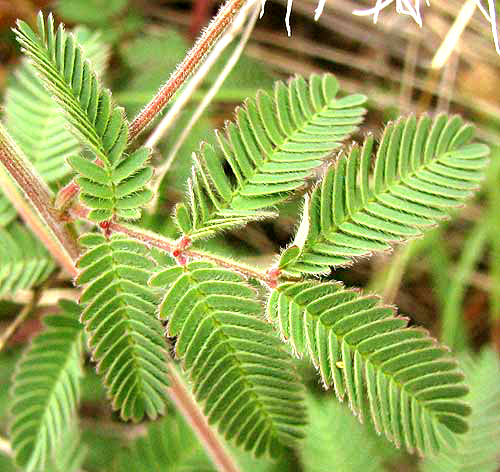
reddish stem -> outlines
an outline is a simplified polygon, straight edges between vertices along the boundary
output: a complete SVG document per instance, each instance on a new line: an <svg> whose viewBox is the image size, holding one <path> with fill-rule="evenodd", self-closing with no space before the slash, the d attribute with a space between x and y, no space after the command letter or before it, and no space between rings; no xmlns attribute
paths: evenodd
<svg viewBox="0 0 500 472"><path fill-rule="evenodd" d="M168 390L170 396L176 407L183 415L197 435L206 451L209 455L216 466L218 471L225 472L238 472L238 468L234 461L220 440L208 424L207 420L200 410L198 406L183 382L172 362L169 362L169 374L170 386Z"/></svg>
<svg viewBox="0 0 500 472"><path fill-rule="evenodd" d="M156 247L171 254L175 257L183 256L210 261L222 267L228 268L238 272L246 276L268 283L272 278L265 272L241 265L237 263L217 256L193 249L189 249L185 248L190 242L188 238L183 238L177 243L168 240L154 233L149 232L140 228L130 226L115 222L109 222L108 231L122 233L142 242L148 246ZM70 210L71 216L78 218L86 219L88 215L88 210L81 205L74 205Z"/></svg>
<svg viewBox="0 0 500 472"><path fill-rule="evenodd" d="M172 74L168 80L161 88L157 94L136 117L131 124L129 128L129 142L133 141L154 118L168 102L188 77L197 67L203 60L206 54L224 31L244 4L245 0L228 0L222 7L184 59Z"/></svg>
<svg viewBox="0 0 500 472"><path fill-rule="evenodd" d="M112 222L110 225L110 230L122 233L141 241L147 245L156 247L170 253L177 258L182 256L211 261L220 266L231 269L250 277L267 282L269 279L266 273L247 267L243 266L232 261L199 251L192 249L180 249L178 244L168 241L161 237L152 233L147 232L141 229L123 225L119 223Z"/></svg>
<svg viewBox="0 0 500 472"><path fill-rule="evenodd" d="M4 183L4 191L30 228L41 240L56 259L70 274L74 274L73 259L78 255L78 249L75 240L70 234L52 206L52 196L49 189L37 174L35 170L4 128L0 125L0 161L32 206L25 205L15 187L10 185L10 180Z"/></svg>

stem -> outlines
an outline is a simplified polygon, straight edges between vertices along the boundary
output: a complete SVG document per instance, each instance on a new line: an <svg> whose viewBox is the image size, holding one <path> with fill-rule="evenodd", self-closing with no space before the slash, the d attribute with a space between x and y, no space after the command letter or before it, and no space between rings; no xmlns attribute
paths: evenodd
<svg viewBox="0 0 500 472"><path fill-rule="evenodd" d="M7 172L21 189L32 206L26 205L14 184L4 173L0 171L0 180L5 194L23 218L32 231L37 235L54 257L72 276L75 272L73 261L77 256L78 252L77 246L75 241L59 218L52 206L52 194L32 165L12 139L5 128L0 123L0 160Z"/></svg>
<svg viewBox="0 0 500 472"><path fill-rule="evenodd" d="M209 50L233 19L245 2L245 0L228 0L222 7L199 39L157 94L136 117L131 124L129 130L129 142L133 141L155 117L168 102L189 76L203 60Z"/></svg>
<svg viewBox="0 0 500 472"><path fill-rule="evenodd" d="M192 249L184 249L181 253L185 256L210 261L215 263L220 266L234 270L246 276L266 282L268 281L268 276L264 271L258 270L225 258L198 250ZM133 238L141 241L147 245L156 247L167 252L172 253L177 247L176 242L172 241L153 233L148 232L140 228L130 226L112 222L109 227L110 230L125 234Z"/></svg>
<svg viewBox="0 0 500 472"><path fill-rule="evenodd" d="M256 21L259 10L255 8L258 0L250 0L240 12L230 27L211 52L204 63L190 82L174 105L145 143L146 146L153 147L174 121L178 113L174 114L174 110L184 95L198 76L202 79L219 58L222 53L231 42L239 31L250 10L254 8L254 12L247 25L236 48L213 84L193 114L169 153L165 162L155 170L155 182L153 186L154 198L150 207L156 207L158 202L159 188L164 176L169 170L179 150L189 135L194 125L209 105L238 61L247 43ZM190 97L194 89L185 96Z"/></svg>
<svg viewBox="0 0 500 472"><path fill-rule="evenodd" d="M248 3L240 11L230 26L220 38L217 43L210 52L203 63L196 72L183 89L179 96L158 125L145 142L146 147L154 147L175 122L178 116L195 91L199 87L222 53L231 43L236 35L241 29L250 9L254 6L257 0L248 0ZM221 75L223 81L234 65L236 61L231 59L228 61L233 63L230 68L225 74L223 70L216 81L219 82ZM241 52L237 55L239 59ZM222 85L219 84L216 90ZM210 90L205 97L210 94ZM202 104L199 106L204 108Z"/></svg>
<svg viewBox="0 0 500 472"><path fill-rule="evenodd" d="M166 252L173 253L178 247L177 243L160 235L156 234L135 226L114 222L110 222L108 229L112 232L118 232L140 241L149 246L156 247ZM199 250L193 249L181 249L184 256L210 261L216 264L236 271L248 277L254 278L266 283L269 281L269 276L266 271L255 269L229 259L228 259ZM86 219L89 211L81 205L75 205L68 211L72 217Z"/></svg>
<svg viewBox="0 0 500 472"><path fill-rule="evenodd" d="M177 408L182 414L198 437L209 456L219 472L238 472L239 470L234 460L229 454L223 444L209 425L205 417L200 410L197 404L180 376L177 372L176 367L173 362L169 362L169 374L170 386L168 390L171 399Z"/></svg>

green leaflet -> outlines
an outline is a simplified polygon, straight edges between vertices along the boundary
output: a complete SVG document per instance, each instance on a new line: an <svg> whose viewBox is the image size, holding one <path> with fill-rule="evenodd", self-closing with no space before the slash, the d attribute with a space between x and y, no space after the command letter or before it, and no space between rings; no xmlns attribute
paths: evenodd
<svg viewBox="0 0 500 472"><path fill-rule="evenodd" d="M53 18L50 14L45 24L43 15L39 14L37 20L38 35L25 23L19 20L15 32L18 41L45 85L54 95L60 105L66 113L68 121L85 144L91 148L99 159L110 164L116 161L125 149L128 132L123 110L112 104L110 92L101 88L97 77L90 63L84 59L81 47L73 36L66 33L62 24L55 30Z"/></svg>
<svg viewBox="0 0 500 472"><path fill-rule="evenodd" d="M85 60L81 47L75 37L66 33L62 24L55 30L53 19L50 14L44 23L43 14L38 14L38 34L34 33L26 23L19 21L15 33L24 53L28 56L43 82L65 112L72 131L85 146L89 148L90 155L83 157L76 154L69 158L70 165L80 173L84 166L87 171L80 179L82 201L90 208L89 218L97 222L108 220L115 216L127 219L136 219L140 217L140 208L152 198L152 192L144 187L153 173L146 165L149 155L148 149L142 148L128 156L125 152L128 138L128 126L123 109L112 102L110 91L102 88L90 62ZM102 174L94 169L100 165L107 179L95 177ZM82 161L87 158L89 165L85 167Z"/></svg>
<svg viewBox="0 0 500 472"><path fill-rule="evenodd" d="M44 470L47 462L65 437L71 430L71 426L74 422L79 395L79 378L81 374L80 360L82 327L78 320L80 309L76 303L63 300L60 304L62 311L56 315L46 316L44 320L45 328L35 339L20 361L14 379L14 386L12 392L12 408L11 439L16 463L26 471Z"/></svg>
<svg viewBox="0 0 500 472"><path fill-rule="evenodd" d="M370 173L373 137L367 138L362 148L354 146L348 156L342 155L326 173L320 185L315 189L306 205L299 240L295 243L302 247L302 254L298 261L286 269L293 273L320 273L329 271L330 267L349 265L357 258L370 255L374 252L388 250L393 243L420 236L423 228L434 225L440 220L447 217L447 210L461 205L478 187L487 163L488 147L481 144L468 144L474 132L470 125L464 125L460 117L449 118L445 115L440 115L432 122L426 115L418 121L413 117L400 120L386 128L377 152L374 171Z"/></svg>
<svg viewBox="0 0 500 472"><path fill-rule="evenodd" d="M288 355L281 350L279 341L262 317L260 304L255 300L256 294L237 273L202 262L193 262L184 267L172 267L154 276L151 281L152 286L166 286L166 293L160 306L160 319L169 319L167 330L168 336L177 337L176 352L194 385L193 390L198 401L202 402L210 423L217 423L219 430L228 440L234 438L237 444L259 456L267 452L273 455L284 446L289 446L301 436L305 418L301 388Z"/></svg>
<svg viewBox="0 0 500 472"><path fill-rule="evenodd" d="M143 147L134 152L118 166L104 169L84 157L77 155L71 157L67 162L81 175L77 179L81 192L80 197L83 203L92 210L88 216L95 221L103 221L111 219L114 214L128 220L140 218L142 206L146 204L153 196L152 192L144 187L153 175L153 168L144 165L150 159L149 150Z"/></svg>
<svg viewBox="0 0 500 472"><path fill-rule="evenodd" d="M301 251L299 247L294 244L283 251L280 257L278 269L282 270L296 261L300 257Z"/></svg>
<svg viewBox="0 0 500 472"><path fill-rule="evenodd" d="M382 432L398 447L404 446L410 452L416 450L423 454L434 453L456 433L467 432L467 424L464 418L471 412L469 406L458 399L469 391L463 382L463 375L447 349L438 345L424 330L407 327L407 319L395 316L393 308L381 305L377 297L361 296L357 291L347 290L339 283L321 283L308 281L283 284L273 291L268 301L267 316L299 356L308 355L320 373L325 387L333 387L339 400L346 398L353 413L361 419L370 417L377 431ZM369 402L364 401L366 389Z"/></svg>
<svg viewBox="0 0 500 472"><path fill-rule="evenodd" d="M43 245L21 224L15 222L4 228L0 228L0 298L7 295L11 296L15 295L18 290L24 289L28 289L43 282L53 271L55 267L54 263L50 255Z"/></svg>
<svg viewBox="0 0 500 472"><path fill-rule="evenodd" d="M45 89L42 80L37 76L35 67L25 61L15 73L15 79L6 92L5 111L7 128L21 148L47 182L54 182L70 173L70 169L66 164L65 159L80 151L80 145L67 128L65 116L60 113L60 106ZM103 75L109 48L101 42L99 33L91 34L88 30L81 28L74 31L75 40L81 45L84 60L88 58L93 65L99 78Z"/></svg>
<svg viewBox="0 0 500 472"><path fill-rule="evenodd" d="M6 127L26 155L46 182L50 183L55 182L68 175L71 170L65 160L70 156L80 152L81 148L78 141L67 128L66 119L60 112L60 108L49 92L45 90L43 83L36 73L36 69L28 62L24 62L16 70L14 78L6 90L5 105L5 111ZM76 28L73 34L82 47L83 57L89 59L100 77L104 74L109 49L102 41L98 32L92 33L85 28ZM14 219L17 213L6 197L0 194L0 226L4 226Z"/></svg>
<svg viewBox="0 0 500 472"><path fill-rule="evenodd" d="M77 263L81 271L75 282L85 287L80 299L84 306L81 320L89 334L88 343L109 395L113 400L112 407L120 410L123 419L141 420L145 415L153 419L164 412L167 386L166 347L161 325L155 316L157 299L147 285L147 281L155 266L147 256L148 250L143 244L117 234L108 239L101 235L93 233L81 237L80 242L87 250Z"/></svg>
<svg viewBox="0 0 500 472"><path fill-rule="evenodd" d="M191 239L204 237L221 230L241 225L247 221L271 217L272 213L261 211L287 199L292 192L304 186L305 181L313 176L315 169L354 131L363 118L365 111L361 106L366 100L363 95L353 95L337 99L338 85L336 79L329 74L321 76L312 75L308 83L301 77L296 77L286 86L280 82L276 84L274 98L261 91L255 100L248 100L243 107L237 109L235 122L226 124L225 134L216 133L217 147L204 144L194 158L195 162L192 176L189 182L189 196L191 220L187 234ZM180 226L184 228L185 217Z"/></svg>
<svg viewBox="0 0 500 472"><path fill-rule="evenodd" d="M439 455L425 460L420 469L424 472L494 472L498 470L500 454L500 385L498 381L500 366L497 354L492 350L487 348L482 351L480 355L473 358L462 356L462 363L466 378L470 386L470 392L466 399L471 404L472 412L470 419L470 430L459 439L455 448L445 448Z"/></svg>

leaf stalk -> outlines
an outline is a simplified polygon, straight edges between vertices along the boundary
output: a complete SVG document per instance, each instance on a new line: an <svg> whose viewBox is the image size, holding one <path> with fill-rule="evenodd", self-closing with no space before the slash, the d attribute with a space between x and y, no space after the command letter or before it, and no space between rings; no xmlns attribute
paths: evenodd
<svg viewBox="0 0 500 472"><path fill-rule="evenodd" d="M173 362L169 362L169 378L171 386L168 390L169 396L175 405L177 410L187 419L191 428L195 432L209 456L219 472L237 472L240 470L216 434L208 424L207 420L200 410L198 406L178 373Z"/></svg>
<svg viewBox="0 0 500 472"><path fill-rule="evenodd" d="M5 128L0 123L0 160L6 171L15 182L31 205L26 205L13 183L6 175L0 175L0 179L6 195L31 229L44 244L54 257L72 276L76 274L73 261L78 256L78 250L76 242L67 229L52 205L52 193L37 173L32 165L12 139Z"/></svg>
<svg viewBox="0 0 500 472"><path fill-rule="evenodd" d="M189 76L201 63L210 49L232 21L245 2L245 0L228 0L222 7L192 48L167 81L153 98L137 116L132 122L129 129L129 142L132 142L150 123L169 101Z"/></svg>

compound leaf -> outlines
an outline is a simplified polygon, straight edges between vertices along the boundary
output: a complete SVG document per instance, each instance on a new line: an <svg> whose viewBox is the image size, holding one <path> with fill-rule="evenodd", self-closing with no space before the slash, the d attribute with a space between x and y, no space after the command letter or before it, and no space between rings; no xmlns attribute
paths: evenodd
<svg viewBox="0 0 500 472"><path fill-rule="evenodd" d="M168 319L167 334L177 338L176 353L193 382L195 396L202 404L210 423L217 423L219 431L229 440L234 438L237 444L259 456L266 452L273 454L284 446L290 446L301 436L305 418L301 387L288 355L281 350L279 341L262 317L260 304L255 300L256 294L237 273L203 262L192 262L183 268L177 267L167 269L153 277L151 283L156 286L166 284L167 290L160 307L160 319Z"/></svg>
<svg viewBox="0 0 500 472"><path fill-rule="evenodd" d="M20 361L14 379L12 394L12 407L11 440L16 463L28 471L45 470L46 463L54 453L64 436L70 432L75 420L77 403L79 398L79 378L81 374L81 341L82 327L78 319L81 310L76 303L67 301L60 302L61 312L55 315L46 316L44 320L45 328L33 341L30 347Z"/></svg>
<svg viewBox="0 0 500 472"><path fill-rule="evenodd" d="M322 76L312 75L308 83L300 76L290 81L288 85L277 82L273 97L261 91L255 100L248 100L243 107L237 109L235 121L227 124L224 133L216 133L217 145L203 144L194 158L193 174L189 182L190 220L190 230L186 234L193 239L207 236L221 230L241 225L250 220L256 220L273 216L272 212L263 210L286 200L292 192L304 186L305 182L313 176L315 169L358 127L366 110L360 106L366 101L363 95L353 95L337 99L338 83L332 75L326 74Z"/></svg>
<svg viewBox="0 0 500 472"><path fill-rule="evenodd" d="M361 421L370 417L378 433L382 433L398 447L404 446L411 452L416 450L423 454L436 452L448 440L451 433L463 433L468 430L465 419L471 409L459 399L469 392L463 381L463 375L445 347L441 346L423 330L407 327L408 319L395 316L393 308L382 305L375 296L361 296L357 291L345 289L340 283L306 281L280 284L272 293L268 301L267 316L299 356L308 355L318 370L326 388L333 386L339 400L346 398L352 411ZM369 404L364 401L366 391Z"/></svg>
<svg viewBox="0 0 500 472"><path fill-rule="evenodd" d="M37 20L38 35L24 22L18 21L15 33L24 53L28 56L44 84L53 95L64 112L74 134L90 150L85 154L90 163L85 169L91 168L90 164L102 167L108 177L106 181L92 179L93 172L79 178L79 183L82 188L81 199L90 209L89 218L97 222L108 220L115 216L125 219L138 219L141 213L140 208L152 198L152 192L144 187L153 172L146 165L149 155L148 148L141 148L129 155L125 152L128 139L128 125L123 108L116 106L112 101L110 91L102 87L90 61L86 60L81 46L74 35L66 33L62 24L55 30L53 18L50 14L45 22L41 12ZM78 157L69 157L69 163L78 172L82 172L82 165Z"/></svg>
<svg viewBox="0 0 500 472"><path fill-rule="evenodd" d="M457 116L450 118L441 114L432 122L426 115L417 122L414 116L400 120L386 128L376 155L374 170L370 173L373 137L367 138L362 148L354 146L348 156L342 155L327 171L321 183L315 189L306 205L300 237L296 244L302 247L302 256L286 270L293 272L316 274L329 271L330 267L350 265L356 258L370 256L373 252L389 250L393 243L404 241L421 235L423 230L446 218L448 210L462 205L478 187L488 163L489 148L482 144L469 143L474 130Z"/></svg>
<svg viewBox="0 0 500 472"><path fill-rule="evenodd" d="M81 320L89 334L88 343L109 395L113 400L112 407L120 410L123 419L138 421L146 415L153 419L164 412L167 386L166 347L161 325L155 316L157 299L146 284L155 264L147 257L147 249L143 244L118 234L112 236L109 240L99 234L88 234L80 237L80 243L88 249L77 264L81 271L75 282L85 287L80 300L84 305Z"/></svg>

